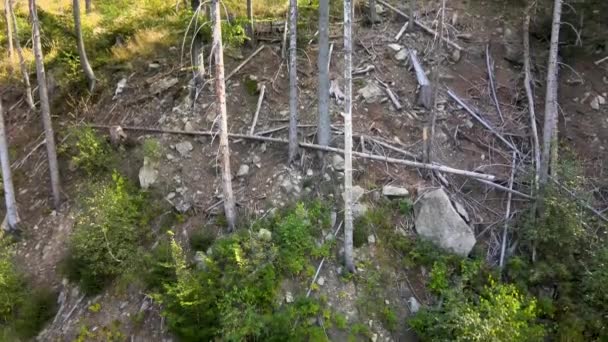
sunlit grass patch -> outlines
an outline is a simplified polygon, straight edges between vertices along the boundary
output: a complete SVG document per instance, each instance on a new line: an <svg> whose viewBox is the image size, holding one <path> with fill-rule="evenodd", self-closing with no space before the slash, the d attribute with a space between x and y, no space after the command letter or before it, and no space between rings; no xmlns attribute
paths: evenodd
<svg viewBox="0 0 608 342"><path fill-rule="evenodd" d="M165 46L171 43L170 35L168 31L164 29L145 29L137 32L124 44L120 46L114 46L111 50L113 58L119 61L127 61L137 57L145 57L153 55L158 48Z"/></svg>

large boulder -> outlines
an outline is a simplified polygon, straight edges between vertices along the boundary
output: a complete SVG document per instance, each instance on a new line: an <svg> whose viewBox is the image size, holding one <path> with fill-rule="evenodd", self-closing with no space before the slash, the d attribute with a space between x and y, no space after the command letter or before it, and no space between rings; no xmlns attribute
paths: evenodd
<svg viewBox="0 0 608 342"><path fill-rule="evenodd" d="M441 247L449 251L462 256L467 256L471 251L476 242L473 230L464 220L453 206L448 196L442 188L425 193L418 201L415 207L416 218L415 225L417 233L422 237L431 241Z"/></svg>

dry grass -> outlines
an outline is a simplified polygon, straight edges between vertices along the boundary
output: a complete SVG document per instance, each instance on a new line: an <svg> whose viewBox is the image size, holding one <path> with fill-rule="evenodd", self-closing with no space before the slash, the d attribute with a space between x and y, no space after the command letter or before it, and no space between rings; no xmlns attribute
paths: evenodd
<svg viewBox="0 0 608 342"><path fill-rule="evenodd" d="M122 62L134 59L136 57L148 57L153 55L159 48L168 46L171 42L169 31L162 29L143 29L138 32L122 46L116 46L111 49L113 58Z"/></svg>

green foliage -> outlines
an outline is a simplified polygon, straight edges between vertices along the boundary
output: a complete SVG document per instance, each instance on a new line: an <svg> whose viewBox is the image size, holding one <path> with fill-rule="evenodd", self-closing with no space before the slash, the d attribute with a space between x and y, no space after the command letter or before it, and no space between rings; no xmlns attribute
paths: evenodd
<svg viewBox="0 0 608 342"><path fill-rule="evenodd" d="M440 294L448 290L449 286L449 275L446 263L440 262L435 262L432 269L431 268L430 278L428 286L431 291L436 294Z"/></svg>
<svg viewBox="0 0 608 342"><path fill-rule="evenodd" d="M157 139L149 138L144 140L142 147L143 154L145 158L154 163L159 161L161 158L163 153L163 149L160 143Z"/></svg>
<svg viewBox="0 0 608 342"><path fill-rule="evenodd" d="M464 292L449 290L443 292L444 301L439 308L424 308L411 319L409 320L409 324L418 335L425 341L544 341L544 330L540 324L536 323L537 317L536 303L534 299L525 299L513 285L497 283L490 279L488 283L479 294L468 290Z"/></svg>
<svg viewBox="0 0 608 342"><path fill-rule="evenodd" d="M7 240L2 235L0 231L0 339L10 341L8 340L30 339L35 336L49 319L54 315L55 309L55 297L53 293L44 289L33 288L27 284L23 276L17 269L13 260L13 251Z"/></svg>
<svg viewBox="0 0 608 342"><path fill-rule="evenodd" d="M320 329L309 320L321 314L331 321L331 314L325 311L321 302L302 298L290 305L280 307L276 304L281 301L278 297L282 277L299 274L310 267L310 256L320 253L313 234L320 234L322 229L329 227L329 210L319 202L306 205L300 204L286 212L252 224L252 232L242 231L214 241L207 254L201 253L203 261L194 268L189 265L184 251L175 240L171 239L171 255L170 268L166 268L165 260L160 258L159 269L170 274L164 282L164 286L153 297L163 305L163 313L171 330L184 341L212 340L219 337L228 340L247 340L252 339L278 341L286 340L317 340L324 335ZM264 235L258 236L256 231L263 228L272 233L270 240Z"/></svg>
<svg viewBox="0 0 608 342"><path fill-rule="evenodd" d="M112 177L112 181L98 183L91 186L90 193L81 198L82 207L77 218L73 233L70 238L68 258L66 264L66 271L69 278L74 281L78 281L83 290L89 293L100 291L110 280L128 271L138 259L139 247L146 238L145 224L146 216L143 196L129 183L121 176L115 172Z"/></svg>
<svg viewBox="0 0 608 342"><path fill-rule="evenodd" d="M190 245L193 251L201 251L205 252L208 248L212 246L216 238L216 234L207 227L204 227L194 233L190 237Z"/></svg>
<svg viewBox="0 0 608 342"><path fill-rule="evenodd" d="M99 136L93 128L89 127L74 127L68 131L69 136L65 144L60 151L70 156L72 164L90 176L100 172L107 171L111 168L113 161L111 149L108 143L103 137Z"/></svg>

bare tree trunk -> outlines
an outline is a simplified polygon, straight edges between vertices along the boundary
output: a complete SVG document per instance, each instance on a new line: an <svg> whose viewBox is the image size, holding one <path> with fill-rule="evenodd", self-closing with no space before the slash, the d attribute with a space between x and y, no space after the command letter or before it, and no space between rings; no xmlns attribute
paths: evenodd
<svg viewBox="0 0 608 342"><path fill-rule="evenodd" d="M318 65L319 75L318 98L318 128L317 137L319 145L328 146L331 138L331 122L329 112L329 88L330 84L329 79L329 0L319 0L319 50Z"/></svg>
<svg viewBox="0 0 608 342"><path fill-rule="evenodd" d="M233 231L235 227L236 218L234 196L233 196L231 180L230 153L228 142L228 132L225 85L221 24L221 18L219 4L219 0L212 0L214 21L213 22L214 27L213 32L213 42L215 54L215 74L216 99L219 111L220 119L220 151L222 163L222 178L224 201L224 209L229 231Z"/></svg>
<svg viewBox="0 0 608 342"><path fill-rule="evenodd" d="M29 76L29 72L23 55L23 51L20 44L20 38L17 23L16 17L14 13L13 5L11 0L9 0L9 9L11 16L11 23L6 25L12 25L13 27L15 41L15 45L19 62L20 68L25 86L25 95L26 101L31 110L35 110L35 105L32 93L32 90Z"/></svg>
<svg viewBox="0 0 608 342"><path fill-rule="evenodd" d="M543 148L541 162L540 185L542 190L544 190L549 174L549 166L551 165L555 172L557 160L551 160L551 155L555 154L553 159L557 159L557 142L556 138L558 118L558 104L557 99L558 77L558 65L557 61L559 45L559 35L561 22L562 0L554 0L553 18L550 49L549 54L547 73L545 104L545 113L543 135Z"/></svg>
<svg viewBox="0 0 608 342"><path fill-rule="evenodd" d="M415 29L416 24L414 23L415 21L415 16L416 0L410 0L409 3L409 18L408 31L412 32L416 30Z"/></svg>
<svg viewBox="0 0 608 342"><path fill-rule="evenodd" d="M370 23L372 27L376 22L377 18L375 3L375 0L369 0L369 5Z"/></svg>
<svg viewBox="0 0 608 342"><path fill-rule="evenodd" d="M289 127L289 140L288 163L294 163L298 151L298 139L297 134L298 112L298 99L297 76L297 0L290 0L289 17L290 30L289 65L290 108Z"/></svg>
<svg viewBox="0 0 608 342"><path fill-rule="evenodd" d="M345 258L345 268L351 273L355 271L353 257L353 224L352 201L352 0L344 0L344 71L345 89L344 93L345 97L344 124L345 139L344 146L345 168L344 172L345 192L345 238L344 242Z"/></svg>
<svg viewBox="0 0 608 342"><path fill-rule="evenodd" d="M77 38L77 42L80 61L81 66L89 84L89 91L93 92L95 86L96 80L94 73L90 64L88 60L85 48L84 43L81 25L79 0L73 0L73 14L75 31Z"/></svg>
<svg viewBox="0 0 608 342"><path fill-rule="evenodd" d="M19 218L17 206L15 198L15 193L12 180L10 162L9 158L8 145L5 126L4 125L4 112L1 100L0 98L0 161L2 172L2 177L4 189L4 194L6 205L7 225L6 229L10 231L14 231L18 229Z"/></svg>
<svg viewBox="0 0 608 342"><path fill-rule="evenodd" d="M191 61L194 67L193 83L192 88L190 91L190 98L193 104L196 100L201 89L204 77L205 72L204 59L202 48L203 43L201 37L198 33L197 35L197 30L195 28L195 34L193 37L191 53ZM191 0L191 8L197 17L200 13L200 0Z"/></svg>
<svg viewBox="0 0 608 342"><path fill-rule="evenodd" d="M530 119L530 125L532 132L533 145L534 149L535 173L535 193L538 193L539 180L540 178L541 152L536 121L534 94L532 88L532 78L530 62L530 40L529 33L530 15L526 13L524 20L524 34L523 38L524 52L524 71L525 75L524 84L528 100Z"/></svg>
<svg viewBox="0 0 608 342"><path fill-rule="evenodd" d="M11 3L10 5L11 0L4 0L4 11L7 30L8 52L8 56L10 61L12 62L14 57L14 52L13 39L14 41L13 32L13 28L11 24L10 25L11 19Z"/></svg>
<svg viewBox="0 0 608 342"><path fill-rule="evenodd" d="M256 45L255 32L254 21L253 8L252 4L253 0L247 0L247 12L248 20L247 29L247 33L250 39L251 45L254 46Z"/></svg>
<svg viewBox="0 0 608 342"><path fill-rule="evenodd" d="M36 64L41 112L41 116L45 133L47 152L53 199L55 209L59 209L61 201L61 191L55 140L51 117L47 86L40 35L39 21L38 20L35 0L29 0L29 9L32 22L33 47Z"/></svg>
<svg viewBox="0 0 608 342"><path fill-rule="evenodd" d="M91 13L92 9L92 3L91 5L92 0L85 0L85 12L87 15Z"/></svg>

